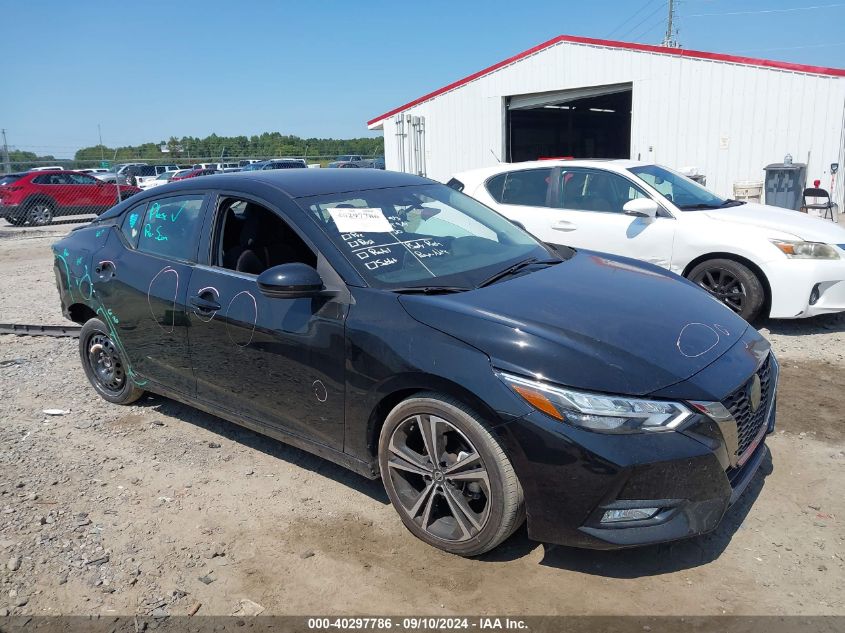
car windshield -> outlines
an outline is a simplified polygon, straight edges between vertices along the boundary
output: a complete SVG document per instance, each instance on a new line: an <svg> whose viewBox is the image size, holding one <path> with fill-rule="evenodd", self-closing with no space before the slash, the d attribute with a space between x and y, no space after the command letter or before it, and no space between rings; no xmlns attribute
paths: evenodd
<svg viewBox="0 0 845 633"><path fill-rule="evenodd" d="M655 189L668 200L680 209L686 211L717 209L742 204L736 200L725 199L715 195L696 182L676 172L657 165L646 165L628 168L629 171Z"/></svg>
<svg viewBox="0 0 845 633"><path fill-rule="evenodd" d="M246 171L261 170L264 164L265 163L252 163L243 167L242 171Z"/></svg>
<svg viewBox="0 0 845 633"><path fill-rule="evenodd" d="M518 262L559 258L530 235L476 200L443 185L432 184L341 193L301 198L296 200L306 212L310 213L337 247L371 286L385 289L451 287L458 289L474 288L494 274Z"/></svg>
<svg viewBox="0 0 845 633"><path fill-rule="evenodd" d="M350 155L341 155L336 157L336 161L350 161L352 160L352 156Z"/></svg>

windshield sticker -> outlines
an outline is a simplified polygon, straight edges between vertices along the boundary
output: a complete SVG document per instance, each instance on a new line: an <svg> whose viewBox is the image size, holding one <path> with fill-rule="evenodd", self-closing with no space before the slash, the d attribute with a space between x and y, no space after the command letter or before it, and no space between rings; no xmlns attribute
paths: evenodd
<svg viewBox="0 0 845 633"><path fill-rule="evenodd" d="M334 208L328 210L338 230L342 233L392 233L394 228L379 208Z"/></svg>

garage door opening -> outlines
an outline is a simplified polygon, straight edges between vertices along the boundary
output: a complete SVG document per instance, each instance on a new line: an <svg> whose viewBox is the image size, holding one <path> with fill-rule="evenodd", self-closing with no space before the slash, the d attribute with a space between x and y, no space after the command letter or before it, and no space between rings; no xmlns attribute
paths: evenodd
<svg viewBox="0 0 845 633"><path fill-rule="evenodd" d="M513 96L509 99L507 111L507 161L512 162L525 161L554 157L595 158L630 158L632 95L632 84L596 87L549 93Z"/></svg>

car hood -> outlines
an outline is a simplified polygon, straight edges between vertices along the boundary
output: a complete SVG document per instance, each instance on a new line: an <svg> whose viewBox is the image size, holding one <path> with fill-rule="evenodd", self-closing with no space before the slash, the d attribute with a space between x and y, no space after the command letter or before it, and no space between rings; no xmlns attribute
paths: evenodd
<svg viewBox="0 0 845 633"><path fill-rule="evenodd" d="M709 217L715 220L739 224L756 226L778 232L789 234L800 240L826 243L831 244L845 244L845 228L827 220L819 219L797 211L754 203L748 203L733 207L703 212Z"/></svg>
<svg viewBox="0 0 845 633"><path fill-rule="evenodd" d="M749 328L748 323L696 286L668 271L634 260L581 250L563 263L475 290L449 295L402 295L399 302L414 319L474 346L488 355L496 368L580 389L642 396L690 378L727 352Z"/></svg>

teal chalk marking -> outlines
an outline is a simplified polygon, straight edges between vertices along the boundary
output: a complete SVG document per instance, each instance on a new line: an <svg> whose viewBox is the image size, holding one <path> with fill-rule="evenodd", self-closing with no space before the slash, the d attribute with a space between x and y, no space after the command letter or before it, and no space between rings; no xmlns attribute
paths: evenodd
<svg viewBox="0 0 845 633"><path fill-rule="evenodd" d="M171 222L175 222L181 213L184 209L186 203L182 203L182 204L179 209L175 214L171 214Z"/></svg>
<svg viewBox="0 0 845 633"><path fill-rule="evenodd" d="M136 213L132 213L129 217L130 228L134 229L138 219L139 215Z"/></svg>
<svg viewBox="0 0 845 633"><path fill-rule="evenodd" d="M98 230L95 235L96 238L100 238L105 232L107 230L103 228Z"/></svg>

